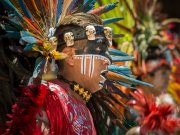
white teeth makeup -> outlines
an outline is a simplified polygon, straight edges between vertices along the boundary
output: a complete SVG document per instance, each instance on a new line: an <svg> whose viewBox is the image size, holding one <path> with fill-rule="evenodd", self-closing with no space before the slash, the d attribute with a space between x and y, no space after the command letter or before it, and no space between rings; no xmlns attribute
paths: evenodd
<svg viewBox="0 0 180 135"><path fill-rule="evenodd" d="M107 79L102 75L99 76L105 81Z"/></svg>
<svg viewBox="0 0 180 135"><path fill-rule="evenodd" d="M100 90L102 87L103 89L103 85L99 83Z"/></svg>

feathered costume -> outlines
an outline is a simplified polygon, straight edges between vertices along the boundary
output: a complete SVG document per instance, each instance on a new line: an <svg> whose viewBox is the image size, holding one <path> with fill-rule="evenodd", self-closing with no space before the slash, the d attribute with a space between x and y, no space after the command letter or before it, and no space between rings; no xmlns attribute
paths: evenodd
<svg viewBox="0 0 180 135"><path fill-rule="evenodd" d="M57 40L54 36L57 27L61 28L61 24L66 17L66 16L81 12L89 13L99 15L109 11L115 7L117 3L114 3L103 6L93 10L95 0L85 0L87 1L78 0L1 0L1 4L3 4L4 10L1 15L1 31L4 31L1 35L2 44L1 45L2 50L1 54L3 60L2 64L3 68L7 67L13 70L8 73L10 77L9 78L2 74L2 80L9 84L9 80L5 79L14 79L16 78L11 76L14 75L18 77L17 81L21 80L21 95L16 90L16 95L20 95L17 100L17 102L12 108L13 114L8 115L11 120L7 122L8 128L5 133L6 134L30 135L51 134L57 135L61 134L65 135L86 134L99 134L103 135L110 134L124 134L131 125L128 121L132 120L132 118L126 117L124 115L118 108L125 108L126 114L131 114L130 110L123 102L119 101L117 97L122 98L126 101L130 100L130 96L123 93L119 88L119 86L124 86L129 88L133 88L132 85L139 84L150 86L150 84L136 80L128 67L115 65L115 62L119 62L132 60L134 58L122 52L111 48L108 49L113 64L108 67L108 73L104 75L107 79L102 90L88 95L84 90L80 89L78 84L73 84L74 90L79 91L79 95L83 95L83 98L87 101L86 106L74 97L68 94L68 86L60 80L59 81L55 80L57 76L57 70L55 60L60 60L66 58L67 54L57 51ZM102 21L105 25L111 23L121 20L123 18L111 18ZM110 44L113 37L117 38L123 36L120 34L111 34L106 36ZM6 56L4 50L9 50L13 52L12 58L11 59ZM106 28L98 27L101 33ZM14 99L13 91L11 91L12 95L8 98ZM11 43L8 47L2 42ZM71 46L73 44L66 42L67 45ZM14 80L10 80L11 86ZM33 66L35 67L33 71L31 70ZM3 123L2 124L2 130L4 130ZM15 101L11 101L10 105ZM4 94L2 90L0 92Z"/></svg>

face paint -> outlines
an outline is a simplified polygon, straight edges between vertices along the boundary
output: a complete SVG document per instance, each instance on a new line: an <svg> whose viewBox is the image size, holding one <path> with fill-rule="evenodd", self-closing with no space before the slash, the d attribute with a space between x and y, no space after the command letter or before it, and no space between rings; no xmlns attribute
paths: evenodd
<svg viewBox="0 0 180 135"><path fill-rule="evenodd" d="M86 63L87 65L86 60L86 56L83 56L83 62L84 60L83 65L83 72L84 70L83 75L87 74L86 73Z"/></svg>
<svg viewBox="0 0 180 135"><path fill-rule="evenodd" d="M92 54L90 57L89 72L89 77L93 77L92 76L94 69L94 56Z"/></svg>
<svg viewBox="0 0 180 135"><path fill-rule="evenodd" d="M87 40L82 44L84 45L78 45L76 50L76 46L73 48L75 48L75 52L74 59L79 59L76 61L79 62L80 66L78 66L78 63L76 63L77 67L79 67L79 71L78 71L80 74L79 78L81 78L82 84L89 88L91 92L94 92L101 89L106 79L103 75L100 74L103 72L107 72L107 66L111 64L111 60L112 62L109 52L108 54L109 40L105 37L104 33L102 34L101 34L96 31L98 33L93 40ZM88 83L91 82L90 84Z"/></svg>
<svg viewBox="0 0 180 135"><path fill-rule="evenodd" d="M77 58L81 59L81 74L84 75L85 75L85 68L86 64L85 61L86 57L84 56L80 57Z"/></svg>
<svg viewBox="0 0 180 135"><path fill-rule="evenodd" d="M99 55L75 55L74 58L76 59L80 59L81 65L81 74L86 76L86 78L93 79L99 78L97 82L97 85L99 85L99 87L102 87L106 79L105 77L100 74L107 72L107 66L111 64L111 61L107 58L103 56ZM106 63L108 64L103 64Z"/></svg>

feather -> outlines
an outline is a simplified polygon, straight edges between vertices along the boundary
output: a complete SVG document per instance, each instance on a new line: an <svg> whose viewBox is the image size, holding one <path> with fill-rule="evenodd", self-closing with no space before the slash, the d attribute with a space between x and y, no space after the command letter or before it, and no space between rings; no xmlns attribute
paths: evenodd
<svg viewBox="0 0 180 135"><path fill-rule="evenodd" d="M115 93L119 95L124 98L129 99L129 97L125 94L118 88L114 85L112 81L108 80L105 81L105 86L107 87L108 91Z"/></svg>
<svg viewBox="0 0 180 135"><path fill-rule="evenodd" d="M115 65L111 64L113 65L109 65L108 68L108 70L112 70L121 71L130 71L130 68L128 67Z"/></svg>
<svg viewBox="0 0 180 135"><path fill-rule="evenodd" d="M83 4L83 0L73 0L67 10L67 14L71 14L77 11L78 9L79 6L80 8Z"/></svg>
<svg viewBox="0 0 180 135"><path fill-rule="evenodd" d="M4 35L0 36L1 37L5 37L8 38L6 37L11 38L20 39L20 33L15 31L5 31L8 32Z"/></svg>
<svg viewBox="0 0 180 135"><path fill-rule="evenodd" d="M134 60L134 57L130 56L113 56L112 58L111 56L112 62L118 62L129 61Z"/></svg>
<svg viewBox="0 0 180 135"><path fill-rule="evenodd" d="M25 29L27 29L33 33L38 34L38 36L43 36L41 35L42 31L41 26L40 28L39 23L35 23L37 22L40 22L36 20L35 21L34 23L34 19L33 21L32 18L33 17L29 18L25 15L24 14L23 10L27 11L29 10L25 10L30 8L29 7L32 7L32 3L29 3L29 5L25 2L26 1L28 0L24 0L25 4L24 2L24 4L25 5L21 5L16 1L12 1L12 3L9 1L3 0L3 4L11 10L13 10L16 15L16 16L20 17L17 19L20 19L16 22L18 23ZM22 7L25 6L23 7L27 7L27 8L22 10ZM32 12L31 10L29 13Z"/></svg>
<svg viewBox="0 0 180 135"><path fill-rule="evenodd" d="M80 11L85 12L85 13L89 11L93 8L96 1L97 0L89 0L85 1L85 3L81 6L80 6L78 11Z"/></svg>
<svg viewBox="0 0 180 135"><path fill-rule="evenodd" d="M120 81L116 81L115 83L114 81L114 84L127 87L127 88L134 89L138 89L136 87L132 87L132 84L129 84L125 82Z"/></svg>
<svg viewBox="0 0 180 135"><path fill-rule="evenodd" d="M21 37L21 41L22 40L28 43L33 44L34 43L38 43L39 40L38 39L31 36L27 36L25 37Z"/></svg>
<svg viewBox="0 0 180 135"><path fill-rule="evenodd" d="M54 29L56 22L55 24L56 18L56 12L57 0L52 0L54 1L49 0L49 2L51 10L51 27L53 27Z"/></svg>
<svg viewBox="0 0 180 135"><path fill-rule="evenodd" d="M180 124L180 119L175 117L174 118L174 114L175 106L171 104L156 104L156 101L154 96L145 94L141 89L141 92L138 88L138 91L132 92L131 93L134 99L129 101L128 104L130 105L137 111L139 118L138 118L141 129L140 129L142 134L146 134L149 132L154 131L156 131L152 133L159 134L173 134L176 128L178 128ZM163 123L161 122L159 121L163 121Z"/></svg>
<svg viewBox="0 0 180 135"><path fill-rule="evenodd" d="M124 19L124 18L115 17L115 18L104 19L103 22L104 25L112 23L117 22Z"/></svg>
<svg viewBox="0 0 180 135"><path fill-rule="evenodd" d="M126 69L126 71L120 70L119 71L114 69L108 69L108 71L110 71L120 74L128 76L131 76L132 74L132 72L131 71L127 71Z"/></svg>
<svg viewBox="0 0 180 135"><path fill-rule="evenodd" d="M34 34L40 39L43 40L43 34L42 36L43 32L42 29L35 24L35 22L33 25L32 21L25 17L24 18L25 23L24 21L22 25L24 25L24 29L27 29Z"/></svg>
<svg viewBox="0 0 180 135"><path fill-rule="evenodd" d="M90 13L98 15L100 15L109 11L115 8L116 7L117 7L118 2L113 2L115 3L104 5L106 6L102 6L88 12Z"/></svg>
<svg viewBox="0 0 180 135"><path fill-rule="evenodd" d="M61 16L58 21L58 25L59 25L66 15L67 14L67 10L70 5L72 1L73 0L64 0L64 3L63 4Z"/></svg>
<svg viewBox="0 0 180 135"><path fill-rule="evenodd" d="M18 0L19 5L24 13L28 18L32 19L32 15L31 14L27 8L23 0Z"/></svg>
<svg viewBox="0 0 180 135"><path fill-rule="evenodd" d="M11 20L7 20L7 23L6 23L2 25L6 31L18 31L18 32L22 30L23 29L21 25L16 22L15 22Z"/></svg>
<svg viewBox="0 0 180 135"><path fill-rule="evenodd" d="M5 7L6 8L10 10L14 11L14 14L19 17L21 18L19 19L22 19L22 15L21 14L16 8L17 7L14 7L12 3L8 0L2 0L2 2Z"/></svg>
<svg viewBox="0 0 180 135"><path fill-rule="evenodd" d="M39 30L43 33L45 33L45 31L41 31L45 29L47 33L47 29L49 28L47 24L48 21L47 21L49 18L48 14L45 11L46 8L47 10L47 7L44 7L42 2L38 0L39 1L35 0L24 0L26 6L29 10L32 16L33 16L33 20L29 20L30 23L31 21L31 24L37 27L38 27Z"/></svg>
<svg viewBox="0 0 180 135"><path fill-rule="evenodd" d="M137 85L138 84L146 86L152 87L154 86L150 84L145 82L140 81L130 77L123 75L119 74L109 71L108 72L106 75L107 78L114 81L120 81L129 83Z"/></svg>
<svg viewBox="0 0 180 135"><path fill-rule="evenodd" d="M40 52L39 47L39 45L37 44L27 44L25 48L22 50L25 52L38 51Z"/></svg>
<svg viewBox="0 0 180 135"><path fill-rule="evenodd" d="M129 68L123 66L111 65L109 66L108 67L108 71L110 71L120 74L129 76L133 74L132 73Z"/></svg>
<svg viewBox="0 0 180 135"><path fill-rule="evenodd" d="M58 0L57 6L56 9L56 26L57 24L59 19L62 11L63 1L64 0Z"/></svg>
<svg viewBox="0 0 180 135"><path fill-rule="evenodd" d="M109 51L110 55L123 56L127 56L129 55L123 52L115 49L109 48L108 49L108 53Z"/></svg>

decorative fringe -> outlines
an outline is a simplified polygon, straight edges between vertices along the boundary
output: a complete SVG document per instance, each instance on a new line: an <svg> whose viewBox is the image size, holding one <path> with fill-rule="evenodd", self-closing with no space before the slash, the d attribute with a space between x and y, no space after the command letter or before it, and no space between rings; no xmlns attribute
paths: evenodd
<svg viewBox="0 0 180 135"><path fill-rule="evenodd" d="M16 135L14 134L21 135L42 135L41 130L37 122L36 121L36 116L38 112L40 112L42 106L44 102L44 99L46 95L48 90L47 86L41 84L39 85L22 86L22 92L23 92L22 96L18 99L18 103L12 106L12 110L13 114L10 114L8 115L11 120L6 122L8 127L9 125L9 129L7 129L6 133L3 134L6 135Z"/></svg>
<svg viewBox="0 0 180 135"><path fill-rule="evenodd" d="M64 117L63 107L60 102L59 99L59 98L54 92L50 91L49 91L45 99L44 104L43 106L47 114L49 120L50 126L50 135L70 135L74 134L70 131L72 130L67 129L68 127L72 127L71 126L65 116Z"/></svg>

